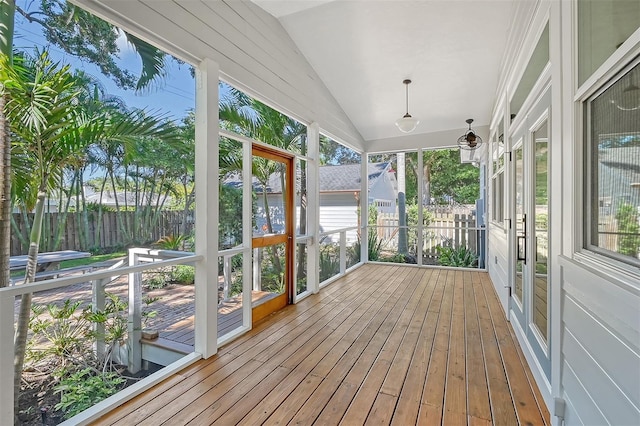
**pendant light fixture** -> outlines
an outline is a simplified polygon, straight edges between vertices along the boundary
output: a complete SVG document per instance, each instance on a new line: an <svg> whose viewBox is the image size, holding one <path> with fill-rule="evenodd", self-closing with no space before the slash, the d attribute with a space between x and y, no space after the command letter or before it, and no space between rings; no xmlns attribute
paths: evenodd
<svg viewBox="0 0 640 426"><path fill-rule="evenodd" d="M634 76L632 73L636 70L632 70L629 74L629 84L623 89L621 94L614 99L610 101L617 108L622 111L635 111L640 109L640 87L634 83Z"/></svg>
<svg viewBox="0 0 640 426"><path fill-rule="evenodd" d="M409 133L415 130L420 121L411 116L408 111L408 87L411 82L411 79L406 79L402 82L406 87L406 114L402 118L398 119L395 123L399 130L405 133Z"/></svg>
<svg viewBox="0 0 640 426"><path fill-rule="evenodd" d="M471 119L467 119L466 122L469 126L469 129L462 136L458 138L457 143L460 149L473 150L480 147L483 143L482 138L478 135L471 128L471 123L475 120Z"/></svg>

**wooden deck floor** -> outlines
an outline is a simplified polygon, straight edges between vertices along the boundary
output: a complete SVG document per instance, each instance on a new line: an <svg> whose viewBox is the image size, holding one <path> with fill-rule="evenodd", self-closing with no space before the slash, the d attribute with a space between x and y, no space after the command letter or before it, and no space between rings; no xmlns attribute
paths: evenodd
<svg viewBox="0 0 640 426"><path fill-rule="evenodd" d="M356 425L360 424L529 425L548 425L550 417L505 316L486 273L376 265L365 265L311 297L268 318L246 335L221 348L216 356L196 363L103 417L94 424L140 425L279 424Z"/></svg>

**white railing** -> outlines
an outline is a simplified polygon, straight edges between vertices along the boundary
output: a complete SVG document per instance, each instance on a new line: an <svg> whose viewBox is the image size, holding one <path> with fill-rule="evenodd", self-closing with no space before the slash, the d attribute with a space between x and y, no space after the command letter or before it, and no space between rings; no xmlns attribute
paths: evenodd
<svg viewBox="0 0 640 426"><path fill-rule="evenodd" d="M320 273L320 288L342 276L350 269L358 264L362 263L360 250L354 251L353 247L356 243L348 247L347 233L358 229L357 225L319 233L319 251L320 261L319 265ZM333 238L326 238L339 234L338 244L333 243ZM323 240L328 240L330 243L323 243ZM335 248L339 249L337 253L333 252ZM349 260L349 253L354 257ZM351 254L347 251L351 248Z"/></svg>
<svg viewBox="0 0 640 426"><path fill-rule="evenodd" d="M140 370L141 358L140 342L142 318L141 273L148 270L171 266L189 264L202 260L203 256L181 252L141 249L131 249L129 255L130 265L92 272L77 276L70 276L4 288L0 288L0 396L0 418L13 419L14 401L14 370L13 366L14 354L15 298L23 295L64 288L69 286L88 282L92 282L92 299L93 309L97 311L104 308L105 298L104 288L107 283L122 275L129 275L129 305L128 328L129 367L131 372ZM95 349L98 355L105 352L104 342L95 341ZM156 261L159 257L165 260Z"/></svg>

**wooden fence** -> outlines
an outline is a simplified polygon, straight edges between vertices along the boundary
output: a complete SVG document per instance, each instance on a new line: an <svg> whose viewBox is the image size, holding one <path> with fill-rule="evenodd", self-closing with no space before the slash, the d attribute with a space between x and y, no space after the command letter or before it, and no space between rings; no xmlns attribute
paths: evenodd
<svg viewBox="0 0 640 426"><path fill-rule="evenodd" d="M65 213L44 213L43 227L40 251L65 250L79 250L83 251L99 249L107 250L111 248L123 247L131 243L135 237L142 238L147 241L156 241L165 236L172 235L178 236L182 233L184 218L184 211L162 211L155 226L136 231L136 224L139 228L144 225L137 225L138 219L133 211L126 212L104 212L100 224L97 211L87 213L85 225L84 213L67 213L65 218ZM16 226L12 225L11 256L26 254L28 250L28 232L29 227L25 223L25 219L32 223L33 219L33 214L26 215L15 213L12 218ZM192 212L187 215L186 233L190 234L194 225ZM121 227L117 214L120 214L123 226Z"/></svg>
<svg viewBox="0 0 640 426"><path fill-rule="evenodd" d="M430 221L424 229L423 242L423 258L437 258L436 246L446 246L455 248L466 247L477 253L478 236L475 213L472 206L427 206L424 210L429 212ZM379 212L377 222L377 228L378 238L382 239L387 246L396 247L399 229L398 213L385 214ZM417 230L412 227L408 232L410 241L417 241L416 234Z"/></svg>

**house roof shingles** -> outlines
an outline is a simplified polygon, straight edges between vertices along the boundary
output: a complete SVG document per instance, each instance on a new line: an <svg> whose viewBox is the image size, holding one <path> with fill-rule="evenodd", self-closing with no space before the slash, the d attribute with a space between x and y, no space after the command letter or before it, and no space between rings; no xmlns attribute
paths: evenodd
<svg viewBox="0 0 640 426"><path fill-rule="evenodd" d="M349 191L353 192L361 190L361 164L345 164L347 165L327 166L321 166L319 169L320 192L336 192ZM368 174L369 187L386 172L391 171L389 162L381 163L369 163ZM279 175L274 174L270 176L267 191L270 193L281 193L281 181ZM237 188L241 187L241 180L240 175L236 174L225 178L225 184ZM253 185L257 192L262 191L254 177Z"/></svg>

